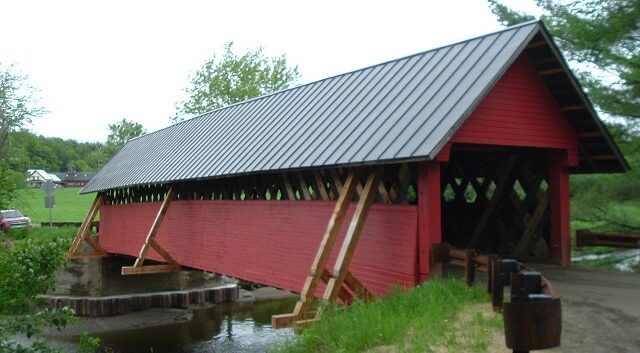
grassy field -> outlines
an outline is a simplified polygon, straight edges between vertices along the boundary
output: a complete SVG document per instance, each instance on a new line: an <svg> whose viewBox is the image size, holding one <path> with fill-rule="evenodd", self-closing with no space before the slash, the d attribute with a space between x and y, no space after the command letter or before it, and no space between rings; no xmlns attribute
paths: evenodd
<svg viewBox="0 0 640 353"><path fill-rule="evenodd" d="M62 188L56 190L54 194L56 202L55 206L52 210L53 222L82 222L88 211L95 196L94 194L79 195L79 188ZM30 217L34 223L44 223L49 221L49 209L44 207L44 199L45 193L39 189L19 189L18 196L15 202L15 208L19 209Z"/></svg>
<svg viewBox="0 0 640 353"><path fill-rule="evenodd" d="M338 307L323 314L319 322L305 329L302 335L279 347L275 347L272 351L281 353L294 352L479 352L494 351L496 341L503 345L503 341L494 339L501 336L502 324L501 316L492 312L488 297L484 290L477 287L467 287L461 281L452 279L431 280L426 284L406 292L398 292L382 299L367 303L356 303L347 308Z"/></svg>

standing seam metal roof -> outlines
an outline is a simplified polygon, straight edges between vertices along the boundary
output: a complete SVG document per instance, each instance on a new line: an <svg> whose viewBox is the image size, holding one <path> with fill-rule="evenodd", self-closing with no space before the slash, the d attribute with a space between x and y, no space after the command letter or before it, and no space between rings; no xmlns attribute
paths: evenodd
<svg viewBox="0 0 640 353"><path fill-rule="evenodd" d="M261 172L331 166L378 163L395 160L432 160L449 138L516 58L542 26L541 22L531 22L494 33L322 80L212 111L189 120L129 141L83 189L84 193L144 184L200 179Z"/></svg>

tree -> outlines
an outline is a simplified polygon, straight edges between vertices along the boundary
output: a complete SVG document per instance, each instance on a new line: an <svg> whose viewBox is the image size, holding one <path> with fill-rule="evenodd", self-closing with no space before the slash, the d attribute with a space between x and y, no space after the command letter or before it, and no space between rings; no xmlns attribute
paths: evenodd
<svg viewBox="0 0 640 353"><path fill-rule="evenodd" d="M91 167L92 169L97 170L103 166L123 147L125 143L134 138L142 135L146 133L145 128L139 123L125 119L122 119L121 121L108 125L109 133L106 144L101 147L90 154L87 162Z"/></svg>
<svg viewBox="0 0 640 353"><path fill-rule="evenodd" d="M108 125L109 132L110 132L107 138L107 145L115 147L118 150L127 142L131 139L138 137L146 133L145 127L139 123L122 119L121 121Z"/></svg>
<svg viewBox="0 0 640 353"><path fill-rule="evenodd" d="M34 88L27 83L27 77L23 75L15 74L12 66L4 67L0 64L0 153L8 139L10 133L31 123L31 119L40 115L44 112L44 108L39 105L37 100L34 96Z"/></svg>
<svg viewBox="0 0 640 353"><path fill-rule="evenodd" d="M297 66L292 68L288 67L285 55L271 58L266 57L260 47L252 51L248 51L241 56L237 56L233 51L233 42L225 44L225 53L219 61L215 55L207 60L191 79L191 86L184 90L190 97L186 100L176 104L177 116L170 118L174 123L183 120L185 115L199 114L256 97L286 89L296 82L300 77Z"/></svg>
<svg viewBox="0 0 640 353"><path fill-rule="evenodd" d="M542 19L569 60L584 64L585 70L577 70L577 75L583 86L588 92L591 99L602 111L612 115L629 118L640 118L640 0L587 0L564 2L549 0L536 0L536 4L544 11ZM533 19L533 16L510 9L496 0L488 0L492 11L503 25L512 25ZM599 72L594 74L590 68L597 68Z"/></svg>

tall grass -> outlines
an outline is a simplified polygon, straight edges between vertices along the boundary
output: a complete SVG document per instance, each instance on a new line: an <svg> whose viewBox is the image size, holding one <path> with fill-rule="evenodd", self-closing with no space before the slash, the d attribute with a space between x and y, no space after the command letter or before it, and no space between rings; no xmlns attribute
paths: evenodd
<svg viewBox="0 0 640 353"><path fill-rule="evenodd" d="M367 303L356 303L347 308L338 307L329 309L322 315L320 320L304 330L302 335L272 350L279 353L308 352L360 352L383 346L392 346L403 352L421 352L430 351L441 344L460 344L460 341L450 334L454 318L467 304L484 303L488 306L488 298L482 289L474 287L470 288L457 280L452 279L430 280L424 285L407 292L398 291L384 298ZM486 320L478 316L471 324L498 329L501 322L495 318ZM468 337L476 350L481 351L486 348L486 342L479 337Z"/></svg>

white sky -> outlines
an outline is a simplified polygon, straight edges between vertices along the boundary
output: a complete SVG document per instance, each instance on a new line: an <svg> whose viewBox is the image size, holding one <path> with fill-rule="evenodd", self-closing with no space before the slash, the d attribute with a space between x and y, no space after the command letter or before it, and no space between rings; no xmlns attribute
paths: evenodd
<svg viewBox="0 0 640 353"><path fill-rule="evenodd" d="M31 130L38 134L93 142L106 140L108 124L124 118L139 122L150 132L169 125L169 117L175 115L175 103L185 98L183 90L189 83L189 76L209 57L223 52L224 43L234 40L237 53L261 46L270 57L286 53L289 65L298 65L302 78L300 83L306 83L498 30L500 26L490 11L486 0L362 1L173 1L0 1L0 64L14 64L17 71L28 75L30 84L37 88L48 113L34 121ZM539 14L531 0L505 0L506 4L530 13Z"/></svg>

